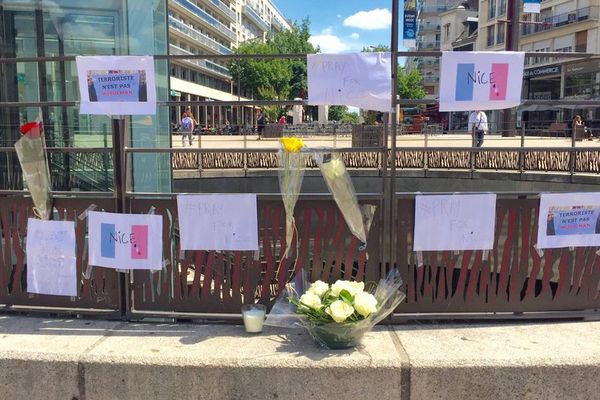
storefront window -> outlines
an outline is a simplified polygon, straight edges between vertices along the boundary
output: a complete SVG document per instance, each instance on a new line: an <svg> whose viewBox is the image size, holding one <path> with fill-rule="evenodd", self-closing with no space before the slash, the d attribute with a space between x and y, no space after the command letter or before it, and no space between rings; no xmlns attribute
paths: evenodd
<svg viewBox="0 0 600 400"><path fill-rule="evenodd" d="M90 8L90 3L77 0L64 0L44 1L0 0L0 57L46 57L80 55L140 55L167 54L166 0L97 0ZM32 62L0 65L0 101L14 102L61 101L79 101L78 79L74 61ZM49 147L112 147L111 118L107 116L80 115L77 107L44 107L41 111ZM168 109L159 106L156 116L134 117L127 118L127 133L131 146L158 147L169 147L170 143ZM133 182L137 191L171 191L169 155L150 155L136 154L133 160ZM31 107L0 111L0 137L9 139L7 145L14 143L18 126L24 122L37 119L41 108ZM168 100L168 76L167 61L157 61L155 65L158 100ZM72 171L77 165L58 165L50 165L62 171L66 168L70 174L78 174L79 181L86 180L85 171ZM102 168L112 169L112 165L101 165ZM103 162L113 162L107 157Z"/></svg>

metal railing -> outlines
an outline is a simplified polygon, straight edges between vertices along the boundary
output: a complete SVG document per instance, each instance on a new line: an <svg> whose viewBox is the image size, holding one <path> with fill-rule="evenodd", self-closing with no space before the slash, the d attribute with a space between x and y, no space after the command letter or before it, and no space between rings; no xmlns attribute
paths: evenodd
<svg viewBox="0 0 600 400"><path fill-rule="evenodd" d="M242 6L242 12L256 25L265 32L269 30L269 28L270 24L266 21L250 6L246 4Z"/></svg>
<svg viewBox="0 0 600 400"><path fill-rule="evenodd" d="M180 5L189 11L199 17L208 24L222 34L232 41L235 42L237 38L235 33L227 26L222 23L218 20L207 13L199 7L193 3L188 0L171 0L175 3Z"/></svg>
<svg viewBox="0 0 600 400"><path fill-rule="evenodd" d="M184 62L191 64L205 71L215 74L215 73L225 78L232 79L228 68L214 62L207 60L195 60L191 59ZM171 54L178 55L191 55L194 54L190 52L172 44L169 44Z"/></svg>
<svg viewBox="0 0 600 400"><path fill-rule="evenodd" d="M223 14L229 18L232 22L236 22L236 12L233 10L228 6L221 1L219 0L210 0L210 3L214 5L216 8L218 10Z"/></svg>
<svg viewBox="0 0 600 400"><path fill-rule="evenodd" d="M205 156L216 153L231 155L231 161L250 169L257 161L254 154L269 154L269 162L278 163L275 150L262 148L224 149L199 149L128 148L122 144L126 121L117 119L113 124L113 148L102 150L114 154L113 183L115 193L55 193L53 219L76 221L78 294L73 298L30 295L26 292L26 260L23 248L27 218L32 215L31 200L22 190L0 190L0 302L6 305L5 310L56 310L79 314L84 312L132 319L146 317L239 318L240 305L257 301L271 306L290 275L302 268L307 271L311 279L334 280L341 277L376 282L392 267L398 267L403 275L407 299L396 311L409 314L418 313L450 314L506 312L513 313L554 311L565 317L573 316L572 311L599 309L600 270L595 248L547 250L542 257L534 248L539 200L534 192L498 192L494 246L488 257L479 251L447 252L425 252L421 263L412 249L414 222L415 193L401 193L396 188L400 170L417 166L427 173L433 169L462 168L467 173L508 168L522 172L540 169L540 163L550 163L549 171L574 175L580 170L599 166L600 149L579 147L484 147L418 146L411 148L399 148L403 126L398 127L394 110L387 124L383 124L383 146L338 148L352 170L352 160L371 160L377 173L366 177L376 190L357 192L359 203L377 206L365 249L350 232L334 201L326 193L302 193L295 210L297 233L291 256L284 259L285 239L285 216L279 193L258 194L259 252L181 251L175 193L142 193L131 190L129 162L141 153L194 154ZM100 210L125 213L146 213L152 205L163 219L163 244L164 268L158 272L142 271L120 273L111 269L87 267L87 225L76 217L93 202ZM306 105L304 101L165 102L158 106L234 106ZM253 58L257 55L180 55L158 55L156 59L186 60ZM1 108L75 106L75 102L60 101L18 102L0 102ZM0 63L72 61L72 56L53 57L3 58ZM429 104L432 100L397 99L395 80L390 104L401 105ZM398 49L398 2L393 2L392 49ZM394 52L392 71L400 56L440 56L439 52ZM598 105L597 101L552 101L552 105ZM261 56L265 58L304 58L298 54ZM96 149L63 149L68 152L92 152ZM525 101L526 105L543 104L549 101ZM591 57L596 54L577 54L576 57ZM560 54L556 57L575 57L570 54ZM311 160L305 166L315 168Z"/></svg>
<svg viewBox="0 0 600 400"><path fill-rule="evenodd" d="M175 30L189 37L194 40L194 41L203 45L222 54L233 54L232 50L213 39L202 33L196 30L190 26L180 21L173 16L169 16L169 26Z"/></svg>
<svg viewBox="0 0 600 400"><path fill-rule="evenodd" d="M524 36L557 28L567 25L587 21L593 19L598 19L599 15L599 7L591 6L593 7L586 7L574 10L566 13L554 15L550 17L543 18L535 23L526 24L521 27L521 35Z"/></svg>

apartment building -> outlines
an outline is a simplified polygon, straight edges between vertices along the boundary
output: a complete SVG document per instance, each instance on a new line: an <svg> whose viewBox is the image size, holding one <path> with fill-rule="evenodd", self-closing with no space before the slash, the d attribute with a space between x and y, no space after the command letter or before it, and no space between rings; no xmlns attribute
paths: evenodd
<svg viewBox="0 0 600 400"><path fill-rule="evenodd" d="M600 39L599 18L600 0L542 0L540 14L523 14L520 1L519 6L520 24L518 50L530 52L600 52ZM540 55L540 57L526 59L524 78L523 97L531 99L585 99L600 96L600 62L578 59L554 59ZM505 50L507 0L480 0L479 31L477 45L477 50ZM598 119L600 115L593 109L580 110L558 109L549 105L547 110L528 113L528 120L532 123L559 119L568 120L576 113L582 113L586 119Z"/></svg>
<svg viewBox="0 0 600 400"><path fill-rule="evenodd" d="M168 0L169 46L170 54L178 55L195 54L231 54L233 49L245 41L257 39L265 40L270 33L290 28L290 24L270 0ZM225 62L217 59L197 59L171 61L170 82L172 100L197 101L213 100L226 101L245 99L237 90L237 82L230 74ZM252 118L251 109L245 111L241 108L217 107L195 107L194 113L202 126L209 127L222 126L227 122L241 124ZM171 121L176 123L182 110L174 107L171 113Z"/></svg>

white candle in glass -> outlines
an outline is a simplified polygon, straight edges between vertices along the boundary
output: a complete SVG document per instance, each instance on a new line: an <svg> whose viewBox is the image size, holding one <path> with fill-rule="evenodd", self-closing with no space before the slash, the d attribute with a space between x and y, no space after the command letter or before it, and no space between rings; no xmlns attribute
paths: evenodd
<svg viewBox="0 0 600 400"><path fill-rule="evenodd" d="M242 311L244 323L245 328L247 333L258 333L262 332L265 316L266 311L264 306L260 305L250 305L243 307Z"/></svg>

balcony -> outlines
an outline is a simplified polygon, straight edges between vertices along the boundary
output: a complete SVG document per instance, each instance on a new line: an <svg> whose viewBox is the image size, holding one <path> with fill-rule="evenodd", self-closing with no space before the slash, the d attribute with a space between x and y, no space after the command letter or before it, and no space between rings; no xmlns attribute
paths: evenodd
<svg viewBox="0 0 600 400"><path fill-rule="evenodd" d="M271 22L272 27L278 31L282 31L282 30L286 29L283 23L278 20L277 18L273 18Z"/></svg>
<svg viewBox="0 0 600 400"><path fill-rule="evenodd" d="M440 62L438 58L432 59L419 58L415 63L415 64L418 68L431 67L438 67Z"/></svg>
<svg viewBox="0 0 600 400"><path fill-rule="evenodd" d="M236 20L236 12L220 0L209 0L211 1L207 2L209 6L210 6L215 10L216 10L222 15L228 18L231 22L235 22Z"/></svg>
<svg viewBox="0 0 600 400"><path fill-rule="evenodd" d="M223 66L208 60L200 59L190 59L188 60L182 60L185 62L193 65L204 71L228 79L232 79L228 69ZM193 53L171 44L169 46L171 56L172 55L193 55Z"/></svg>
<svg viewBox="0 0 600 400"><path fill-rule="evenodd" d="M584 8L578 9L568 13L560 14L542 19L542 20L535 24L527 24L521 27L521 35L524 36L546 31L568 25L591 20L597 20L599 15L598 7L586 7Z"/></svg>
<svg viewBox="0 0 600 400"><path fill-rule="evenodd" d="M430 85L439 83L439 77L435 76L425 76L423 77L422 78L422 83L424 84L428 84Z"/></svg>
<svg viewBox="0 0 600 400"><path fill-rule="evenodd" d="M417 44L417 49L420 50L428 50L439 49L440 47L440 41L418 41Z"/></svg>
<svg viewBox="0 0 600 400"><path fill-rule="evenodd" d="M173 0L171 4L177 4L201 19L201 20L233 42L235 42L237 38L236 34L228 27L219 21L191 2L187 0Z"/></svg>
<svg viewBox="0 0 600 400"><path fill-rule="evenodd" d="M421 2L417 10L418 10L418 14L438 14L446 11L450 8L446 5L426 4L424 4Z"/></svg>
<svg viewBox="0 0 600 400"><path fill-rule="evenodd" d="M194 41L221 54L226 54L224 55L232 54L232 50L221 44L204 34L196 30L182 22L171 16L169 16L169 26L178 32L188 37Z"/></svg>
<svg viewBox="0 0 600 400"><path fill-rule="evenodd" d="M421 32L426 33L424 32L431 33L439 32L442 30L441 29L440 25L436 24L430 24L424 23L426 24L419 24L418 27L418 31Z"/></svg>
<svg viewBox="0 0 600 400"><path fill-rule="evenodd" d="M270 25L267 21L266 21L254 10L249 6L245 4L242 8L242 13L249 19L260 29L264 32L265 32L269 31Z"/></svg>

